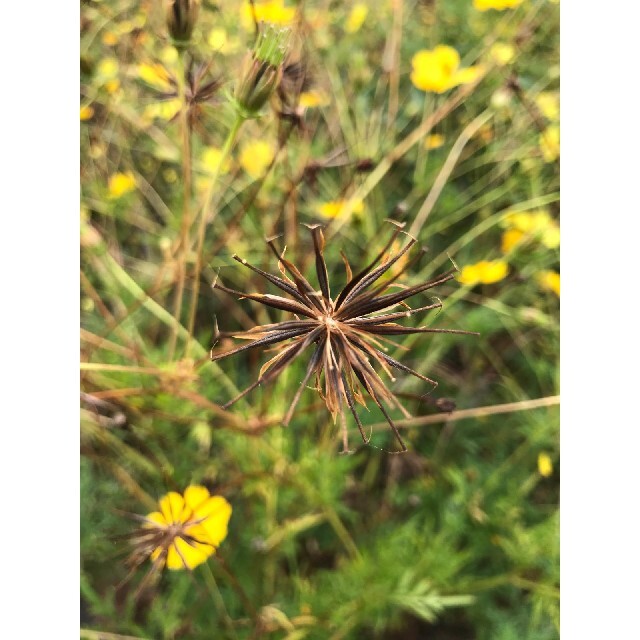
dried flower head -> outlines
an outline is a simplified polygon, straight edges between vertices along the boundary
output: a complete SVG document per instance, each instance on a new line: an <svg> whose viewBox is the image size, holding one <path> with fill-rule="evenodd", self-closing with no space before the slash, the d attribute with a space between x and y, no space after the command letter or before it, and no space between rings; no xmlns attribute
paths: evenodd
<svg viewBox="0 0 640 640"><path fill-rule="evenodd" d="M134 547L133 552L127 561L132 571L149 559L154 563L146 579L165 566L170 570L193 569L207 560L216 550L227 535L227 528L232 510L231 505L222 496L211 496L205 487L191 484L182 495L176 492L170 492L159 500L159 510L151 513L145 517L135 516L142 523L141 527L128 535Z"/></svg>
<svg viewBox="0 0 640 640"><path fill-rule="evenodd" d="M166 23L169 33L177 46L184 46L191 38L194 27L198 16L201 0L165 0Z"/></svg>
<svg viewBox="0 0 640 640"><path fill-rule="evenodd" d="M390 240L371 263L354 276L348 261L343 254L348 282L336 298L331 297L327 267L323 255L325 241L320 225L310 226L315 252L315 265L320 291L316 290L295 266L276 249L273 239L266 241L277 258L281 277L267 273L235 255L234 259L265 278L289 296L240 292L229 288L216 281L213 287L234 295L259 302L269 307L293 313L295 319L256 327L248 331L225 334L236 338L253 339L248 343L222 353L211 352L211 360L217 360L256 347L262 347L284 343L276 355L263 365L255 382L226 404L226 408L260 385L271 382L306 349L313 345L313 351L303 379L282 422L287 426L310 378L315 375L315 387L323 398L334 420L339 413L342 420L343 451L348 452L347 430L343 407L345 401L355 420L365 444L370 442L355 408L356 401L366 407L363 390L367 392L386 418L403 451L408 450L385 406L396 407L406 416L411 417L372 366L373 360L394 380L391 367L410 374L437 387L436 382L387 355L383 342L396 346L388 336L422 333L471 333L466 331L418 327L406 327L394 322L420 312L441 308L442 303L437 299L428 305L412 309L404 302L408 298L453 279L455 268L424 283L408 287L395 284L398 279L415 261L418 255L380 283L381 278L409 251L416 241L412 237L401 250L388 252L404 226L396 223ZM404 310L381 314L400 305ZM388 292L391 287L398 288L396 292ZM320 384L324 374L324 391Z"/></svg>

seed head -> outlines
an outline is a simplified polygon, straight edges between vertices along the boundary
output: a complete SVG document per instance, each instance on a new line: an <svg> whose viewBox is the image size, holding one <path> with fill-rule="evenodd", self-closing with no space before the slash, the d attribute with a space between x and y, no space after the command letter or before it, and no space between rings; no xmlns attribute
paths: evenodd
<svg viewBox="0 0 640 640"><path fill-rule="evenodd" d="M168 30L176 46L184 46L190 41L195 24L198 16L201 0L165 0L166 21Z"/></svg>
<svg viewBox="0 0 640 640"><path fill-rule="evenodd" d="M231 289L216 281L214 288L293 314L294 319L256 327L248 331L222 334L238 338L252 338L251 342L222 353L211 352L211 360L217 360L253 348L286 343L279 347L278 353L263 365L255 382L226 404L225 409L260 385L274 381L283 370L308 348L313 349L303 378L282 423L287 426L310 378L315 375L315 386L335 420L338 414L342 416L343 451L349 451L343 409L345 402L352 414L365 444L370 443L356 409L356 402L366 406L363 391L367 393L384 415L403 451L408 450L385 406L398 408L406 417L411 417L373 367L374 362L393 380L392 368L411 374L435 387L436 382L387 355L384 343L398 346L388 337L422 333L448 333L471 334L466 331L420 327L406 327L394 322L418 313L442 308L439 298L427 305L412 309L404 302L408 298L451 280L457 269L451 270L421 284L399 288L395 281L415 262L419 255L408 261L380 284L380 279L410 251L416 241L411 237L401 249L389 251L405 225L394 223L395 228L390 239L373 261L354 276L347 258L343 255L348 282L336 298L332 298L327 267L323 256L325 243L321 226L309 226L313 240L316 272L320 290L316 290L295 266L276 249L274 239L266 242L277 257L281 277L265 272L235 255L234 259L265 278L288 296L242 292ZM403 306L403 310L384 313L398 307Z"/></svg>

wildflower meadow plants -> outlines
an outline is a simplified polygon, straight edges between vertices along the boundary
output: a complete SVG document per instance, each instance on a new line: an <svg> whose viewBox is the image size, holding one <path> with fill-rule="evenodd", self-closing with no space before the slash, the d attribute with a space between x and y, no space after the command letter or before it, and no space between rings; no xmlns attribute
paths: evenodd
<svg viewBox="0 0 640 640"><path fill-rule="evenodd" d="M550 0L336 3L284 0L233 2L103 0L81 4L81 138L81 637L226 638L556 638L559 614L558 511L559 460L558 371L560 273L558 5Z"/></svg>

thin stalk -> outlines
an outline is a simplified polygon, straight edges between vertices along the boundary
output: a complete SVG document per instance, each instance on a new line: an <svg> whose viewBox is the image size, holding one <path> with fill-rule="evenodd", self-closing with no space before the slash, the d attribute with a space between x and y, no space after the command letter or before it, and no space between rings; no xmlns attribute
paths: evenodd
<svg viewBox="0 0 640 640"><path fill-rule="evenodd" d="M234 638L238 638L234 628L233 621L228 612L220 591L209 563L205 563L205 569L203 572L204 581L211 596L215 607L222 619L225 627L230 631Z"/></svg>
<svg viewBox="0 0 640 640"><path fill-rule="evenodd" d="M237 136L239 130L244 120L240 115L236 115L235 120L229 132L223 147L219 161L213 173L200 216L197 241L196 254L195 276L190 308L188 326L188 337L186 351L187 355L193 334L202 266L202 253L204 242L208 211L211 205L222 166L225 162L232 148Z"/></svg>
<svg viewBox="0 0 640 640"><path fill-rule="evenodd" d="M186 73L186 58L184 50L177 49L179 58L179 67L177 75L178 85L178 92L181 104L180 117L180 122L182 137L182 171L183 193L183 205L178 253L178 282L173 311L174 318L180 323L181 310L184 292L189 247L188 236L191 223L192 173L191 138L191 129L189 121L189 106L187 98L185 77ZM169 361L173 361L178 334L174 325L171 333L169 349Z"/></svg>

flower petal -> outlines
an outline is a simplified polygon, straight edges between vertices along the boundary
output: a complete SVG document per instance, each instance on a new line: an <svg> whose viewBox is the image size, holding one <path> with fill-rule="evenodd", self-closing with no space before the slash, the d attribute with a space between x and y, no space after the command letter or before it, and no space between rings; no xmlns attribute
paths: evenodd
<svg viewBox="0 0 640 640"><path fill-rule="evenodd" d="M161 499L158 504L167 524L176 523L180 523L184 521L182 520L185 504L183 496L176 492L170 492Z"/></svg>

